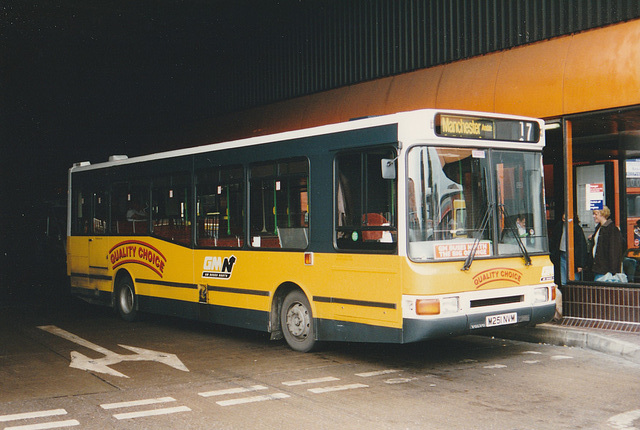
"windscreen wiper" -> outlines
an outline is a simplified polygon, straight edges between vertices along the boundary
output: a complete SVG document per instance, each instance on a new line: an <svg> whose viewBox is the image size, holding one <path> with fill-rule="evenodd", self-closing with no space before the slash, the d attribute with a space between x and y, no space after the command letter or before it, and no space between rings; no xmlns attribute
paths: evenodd
<svg viewBox="0 0 640 430"><path fill-rule="evenodd" d="M493 203L490 203L487 208L481 222L481 228L479 233L476 238L461 270L466 272L470 268L480 241L487 227L493 211Z"/></svg>
<svg viewBox="0 0 640 430"><path fill-rule="evenodd" d="M528 266L532 264L531 259L517 231L517 227L515 225L514 221L509 217L505 208L503 204L499 204L498 206L505 220L509 220L511 221L510 225L507 225L507 229L510 230L515 238L518 245L522 253L523 257L525 261L525 265Z"/></svg>

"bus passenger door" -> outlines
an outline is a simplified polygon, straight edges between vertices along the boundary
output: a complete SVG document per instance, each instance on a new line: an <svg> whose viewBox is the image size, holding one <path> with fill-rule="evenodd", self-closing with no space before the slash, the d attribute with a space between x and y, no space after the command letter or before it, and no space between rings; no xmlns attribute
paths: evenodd
<svg viewBox="0 0 640 430"><path fill-rule="evenodd" d="M108 274L108 242L105 237L90 237L88 240L88 252L89 274L89 286L95 293L97 296L99 290L110 290L111 286L111 278Z"/></svg>

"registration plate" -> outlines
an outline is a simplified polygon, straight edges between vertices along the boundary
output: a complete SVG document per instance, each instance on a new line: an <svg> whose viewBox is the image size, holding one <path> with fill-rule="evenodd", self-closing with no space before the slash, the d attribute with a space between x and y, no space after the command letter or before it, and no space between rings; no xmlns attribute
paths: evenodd
<svg viewBox="0 0 640 430"><path fill-rule="evenodd" d="M486 316L486 327L500 326L502 325L513 324L517 323L517 311L512 313L502 314L490 316Z"/></svg>

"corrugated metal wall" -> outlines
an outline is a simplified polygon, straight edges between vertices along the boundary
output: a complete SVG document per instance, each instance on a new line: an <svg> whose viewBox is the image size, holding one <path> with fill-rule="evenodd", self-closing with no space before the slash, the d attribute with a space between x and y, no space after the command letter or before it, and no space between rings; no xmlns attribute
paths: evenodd
<svg viewBox="0 0 640 430"><path fill-rule="evenodd" d="M222 111L232 111L432 66L640 17L640 1L635 0L296 0L263 3L263 7L245 12L245 24L230 47L233 61L227 69L230 83L221 95Z"/></svg>

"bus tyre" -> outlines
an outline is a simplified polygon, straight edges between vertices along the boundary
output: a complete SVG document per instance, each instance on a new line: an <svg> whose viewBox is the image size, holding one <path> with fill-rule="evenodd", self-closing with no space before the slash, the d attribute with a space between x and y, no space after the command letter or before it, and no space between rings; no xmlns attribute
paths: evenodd
<svg viewBox="0 0 640 430"><path fill-rule="evenodd" d="M126 321L134 321L137 317L137 298L132 280L127 276L120 278L117 287L116 304L118 311L123 319Z"/></svg>
<svg viewBox="0 0 640 430"><path fill-rule="evenodd" d="M313 317L308 300L303 292L296 290L289 293L284 299L280 317L283 334L286 341L293 350L301 352L308 352L312 350L316 343Z"/></svg>

